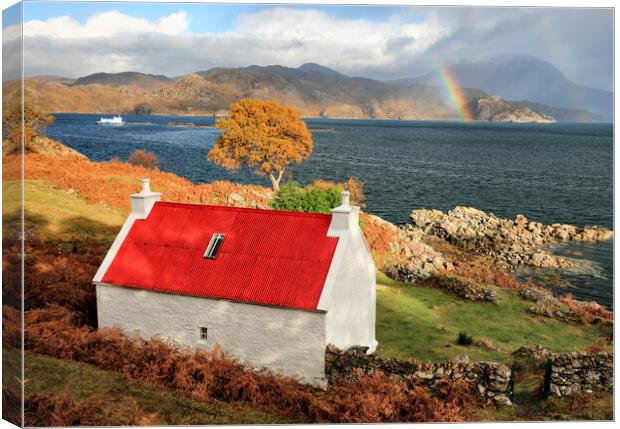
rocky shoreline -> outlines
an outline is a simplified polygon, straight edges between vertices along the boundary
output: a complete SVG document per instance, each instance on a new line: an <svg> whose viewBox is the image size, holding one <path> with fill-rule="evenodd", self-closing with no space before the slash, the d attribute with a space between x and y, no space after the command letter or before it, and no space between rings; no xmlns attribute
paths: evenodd
<svg viewBox="0 0 620 429"><path fill-rule="evenodd" d="M546 244L568 241L580 241L589 242L604 241L613 237L613 232L601 226L578 227L564 224L545 224L530 220L520 214L513 220L499 218L494 215L472 208L458 206L446 213L436 210L412 210L410 229L416 229L441 238L465 250L491 257L501 263L514 267L522 264L545 268L564 268L572 266L572 262L568 259L551 255L539 249Z"/></svg>
<svg viewBox="0 0 620 429"><path fill-rule="evenodd" d="M564 224L546 224L529 220L520 213L514 220L499 218L493 214L469 207L458 206L446 213L438 210L417 209L410 214L411 223L399 228L396 233L398 240L390 247L395 261L385 269L388 274L398 279L410 282L439 272L452 270L455 262L450 260L427 243L430 238L439 239L457 248L469 253L490 258L492 263L505 270L512 270L522 265L551 269L568 268L574 266L574 261L564 257L553 255L544 250L542 246L569 241L595 242L608 240L613 237L613 232L603 226L592 226L580 227Z"/></svg>

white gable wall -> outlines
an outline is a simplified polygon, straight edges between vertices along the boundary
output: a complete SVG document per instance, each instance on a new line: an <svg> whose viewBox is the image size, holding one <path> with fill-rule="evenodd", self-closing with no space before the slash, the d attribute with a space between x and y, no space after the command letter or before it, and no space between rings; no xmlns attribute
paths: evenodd
<svg viewBox="0 0 620 429"><path fill-rule="evenodd" d="M256 368L264 367L284 375L294 376L304 382L320 386L325 386L325 313L281 308L154 292L145 290L97 284L98 317L99 327L119 327L129 334L147 339L154 337L173 341L182 347L211 349L217 342L226 354L238 358ZM200 326L208 328L208 338L206 342L200 340Z"/></svg>
<svg viewBox="0 0 620 429"><path fill-rule="evenodd" d="M333 280L333 286L326 297L321 296L321 301L327 306L326 325L326 341L342 349L346 349L356 345L369 347L370 353L375 351L377 344L375 337L376 303L376 279L375 266L358 223L358 217L355 213L349 229L339 234L339 242L326 283Z"/></svg>

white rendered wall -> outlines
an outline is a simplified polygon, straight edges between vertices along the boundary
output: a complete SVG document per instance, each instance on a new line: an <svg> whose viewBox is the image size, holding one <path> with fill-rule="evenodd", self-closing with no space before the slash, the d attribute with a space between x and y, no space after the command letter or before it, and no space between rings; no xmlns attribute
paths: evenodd
<svg viewBox="0 0 620 429"><path fill-rule="evenodd" d="M97 284L98 327L121 327L126 333L148 339L154 337L173 341L182 347L211 349L216 343L222 346L223 351L257 368L267 368L275 372L295 377L304 382L325 387L325 313L280 308L154 292L136 289ZM201 326L208 327L208 341L200 340L199 330Z"/></svg>
<svg viewBox="0 0 620 429"><path fill-rule="evenodd" d="M374 262L370 254L355 215L350 229L340 237L338 246L343 246L340 260L334 260L336 270L334 285L328 298L328 311L326 317L326 341L344 350L356 345L369 347L370 353L375 351L377 344L375 336L376 306L376 276Z"/></svg>

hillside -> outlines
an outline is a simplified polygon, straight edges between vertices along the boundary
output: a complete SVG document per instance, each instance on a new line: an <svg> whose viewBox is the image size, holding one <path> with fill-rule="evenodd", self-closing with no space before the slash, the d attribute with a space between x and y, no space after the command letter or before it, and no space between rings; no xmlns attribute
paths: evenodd
<svg viewBox="0 0 620 429"><path fill-rule="evenodd" d="M535 111L529 107L508 102L497 96L489 96L485 97L479 97L470 102L470 110L477 119L498 122L555 122L554 118Z"/></svg>
<svg viewBox="0 0 620 429"><path fill-rule="evenodd" d="M37 75L33 76L27 78L43 83L50 83L54 82L59 83L66 85L69 85L76 81L72 78L61 77L63 76L49 75Z"/></svg>
<svg viewBox="0 0 620 429"><path fill-rule="evenodd" d="M380 375L333 387L328 392L316 392L292 381L238 368L224 359L204 359L175 355L161 343L128 343L118 332L92 331L87 325L95 323L95 294L91 280L128 211L128 195L138 189L141 177L151 177L155 190L163 191L163 200L266 208L273 194L267 188L222 182L195 184L173 174L118 162L94 162L48 143L24 156L25 175L26 259L23 268L29 281L25 287L27 351L27 393L33 395L27 404L42 403L57 411L56 418L69 417L91 424L147 424L272 423L286 421L343 422L457 420L468 419L501 420L509 416L514 419L582 418L609 419L614 407L610 392L578 398L580 406L575 408L570 400L542 401L537 393L543 368L512 354L519 346L536 342L556 352L594 348L608 350L614 329L610 321L599 318L593 322L575 323L531 312L534 303L521 297L519 285L497 271L483 281L477 276L484 271L469 272L470 281L497 294L498 303L467 300L427 280L412 284L395 281L380 273L377 278L377 338L380 344L378 356L441 361L465 354L473 359L518 363L518 393L514 407L486 408L467 402L429 416L419 411L444 405L432 400L420 386L403 402L407 415L390 395L398 385ZM8 249L3 266L5 307L21 300L19 243L11 234L20 220L21 194L20 156L10 155L3 157L3 237ZM376 255L404 246L394 225L364 213L360 221L369 246ZM478 260L488 270L488 260L474 257L444 241L428 242L445 256L460 260L461 272ZM18 311L3 307L7 317L3 322L4 347L11 347L11 333L20 333ZM6 380L18 372L16 364L18 351L4 350ZM472 336L474 343L462 345L457 341L460 331ZM69 309L80 316L72 325L61 316ZM415 253L428 251L428 245L419 244L409 249ZM397 411L385 415L386 403ZM45 309L50 304L61 305L61 309ZM68 160L73 174L65 174ZM460 389L458 396L470 395Z"/></svg>
<svg viewBox="0 0 620 429"><path fill-rule="evenodd" d="M136 72L123 72L121 73L97 73L76 79L76 80L69 85L74 86L96 84L115 86L128 85L137 86L143 88L150 88L165 83L169 83L173 81L172 79L162 75L155 75Z"/></svg>
<svg viewBox="0 0 620 429"><path fill-rule="evenodd" d="M112 75L98 74L78 79L69 86L58 83L26 79L26 87L43 109L49 112L118 113L133 112L135 107L140 104L147 106L153 114L188 115L225 115L231 103L242 98L256 98L272 100L297 107L307 117L431 120L451 120L458 119L454 108L440 87L429 85L392 85L370 79L348 77L328 68L315 64L304 64L298 69L279 66L253 66L242 68L217 68L184 76L176 81L167 81L161 77L134 73L124 73ZM473 119L547 122L547 118L530 109L519 109L515 103L503 102L506 115L497 114L492 117L476 117ZM474 89L464 89L464 95L470 102L489 95L484 92ZM6 95L19 88L17 82L3 82Z"/></svg>
<svg viewBox="0 0 620 429"><path fill-rule="evenodd" d="M599 122L604 120L602 116L582 109L567 109L551 107L540 103L525 101L515 103L524 106L548 116L552 117L559 122Z"/></svg>
<svg viewBox="0 0 620 429"><path fill-rule="evenodd" d="M341 73L335 70L321 65L316 63L304 63L296 69L303 72L316 72L332 76L342 76L340 77L346 76Z"/></svg>
<svg viewBox="0 0 620 429"><path fill-rule="evenodd" d="M527 55L503 55L480 60L462 62L448 66L450 72L462 86L480 89L489 93L494 94L509 100L525 100L556 108L585 110L601 116L603 120L612 120L613 92L590 88L576 84L565 77L563 73L552 64L539 58ZM434 70L429 73L418 77L406 78L390 81L395 84L418 84L437 85L442 81L439 70Z"/></svg>

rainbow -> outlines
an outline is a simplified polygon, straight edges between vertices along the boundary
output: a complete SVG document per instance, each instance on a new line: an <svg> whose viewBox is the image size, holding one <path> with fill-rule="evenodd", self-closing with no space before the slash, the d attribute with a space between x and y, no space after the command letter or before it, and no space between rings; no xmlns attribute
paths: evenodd
<svg viewBox="0 0 620 429"><path fill-rule="evenodd" d="M466 122L470 122L474 119L463 92L456 79L448 67L445 65L439 59L435 58L434 61L445 93L453 105L457 113L462 120Z"/></svg>

